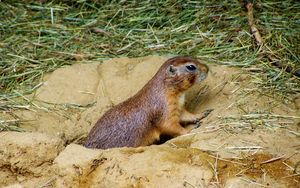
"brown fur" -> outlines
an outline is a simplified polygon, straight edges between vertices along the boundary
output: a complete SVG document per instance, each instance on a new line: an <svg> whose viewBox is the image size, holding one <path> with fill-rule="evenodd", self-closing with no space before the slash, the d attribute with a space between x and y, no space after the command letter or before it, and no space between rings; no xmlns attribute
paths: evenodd
<svg viewBox="0 0 300 188"><path fill-rule="evenodd" d="M174 137L188 133L189 131L182 127L180 123L195 122L201 116L190 113L183 109L183 105L179 104L180 97L185 91L196 83L200 78L205 79L208 72L208 67L193 58L187 57L176 57L168 60L163 64L156 74L137 94L107 111L91 130L84 146L90 148L100 148L104 149L118 147L135 147L149 145L158 140L161 134L168 135ZM198 69L194 72L188 71L186 66L191 64L195 65Z"/></svg>

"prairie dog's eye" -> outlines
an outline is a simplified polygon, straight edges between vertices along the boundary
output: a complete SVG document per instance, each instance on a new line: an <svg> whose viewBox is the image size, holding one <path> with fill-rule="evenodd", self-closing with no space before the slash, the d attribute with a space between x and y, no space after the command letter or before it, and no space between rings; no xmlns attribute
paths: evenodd
<svg viewBox="0 0 300 188"><path fill-rule="evenodd" d="M186 69L189 71L195 71L197 68L193 65L186 65Z"/></svg>

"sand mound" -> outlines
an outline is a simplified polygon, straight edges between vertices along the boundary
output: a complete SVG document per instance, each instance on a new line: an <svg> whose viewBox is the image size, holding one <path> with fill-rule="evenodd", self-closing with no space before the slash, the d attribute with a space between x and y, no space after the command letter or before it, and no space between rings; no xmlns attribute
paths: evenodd
<svg viewBox="0 0 300 188"><path fill-rule="evenodd" d="M63 143L61 139L46 134L38 133L29 133L7 132L2 132L0 135L1 138L0 143L0 185L5 185L13 183L18 182L24 183L25 186L31 187L43 183L49 175L50 170L52 162L63 149Z"/></svg>
<svg viewBox="0 0 300 188"><path fill-rule="evenodd" d="M255 82L248 74L239 69L212 65L208 79L202 84L191 89L188 93L188 109L196 113L200 113L208 109L215 109L202 123L200 128L193 130L191 134L173 139L163 145L139 148L127 148L107 150L90 150L78 145L68 143L80 143L85 137L90 129L106 110L133 95L155 74L157 70L167 57L150 56L136 59L123 58L111 59L102 63L88 64L77 64L59 69L48 75L44 79L44 84L31 96L36 107L32 110L21 110L15 111L10 114L2 114L3 118L9 119L18 118L22 120L22 128L33 133L19 133L5 132L1 133L0 148L0 185L13 185L17 187L48 186L59 187L206 187L220 185L227 187L251 187L273 185L270 187L296 187L300 176L292 174L298 172L296 164L300 160L298 131L299 117L299 110L295 104L285 104L270 96L266 96L257 90Z"/></svg>

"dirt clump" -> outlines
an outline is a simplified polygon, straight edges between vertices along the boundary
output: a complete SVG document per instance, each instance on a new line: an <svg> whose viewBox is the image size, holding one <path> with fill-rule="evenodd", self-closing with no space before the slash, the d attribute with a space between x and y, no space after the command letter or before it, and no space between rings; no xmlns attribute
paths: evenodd
<svg viewBox="0 0 300 188"><path fill-rule="evenodd" d="M104 151L98 150L90 150L77 145L70 145L55 159L55 164L57 168L57 172L61 178L56 183L56 187L63 187L66 185L76 185L76 187L110 187L113 185L116 187L156 187L161 186L182 187L187 182L191 183L196 186L207 185L212 177L212 175L207 165L203 165L201 161L206 155L199 150L179 149L174 149L164 146L158 146L143 148L133 148L113 149ZM75 152L77 155L70 160L70 156L74 156ZM69 162L65 162L67 158ZM78 150L80 154L78 156Z"/></svg>
<svg viewBox="0 0 300 188"><path fill-rule="evenodd" d="M38 133L30 133L8 132L1 132L0 135L1 138L0 143L0 167L1 171L0 176L0 185L7 185L17 181L20 183L25 182L26 187L27 186L38 183L42 183L45 178L51 174L51 167L53 161L57 156L64 148L62 140L56 137L51 136L46 134ZM30 177L30 182L27 181Z"/></svg>

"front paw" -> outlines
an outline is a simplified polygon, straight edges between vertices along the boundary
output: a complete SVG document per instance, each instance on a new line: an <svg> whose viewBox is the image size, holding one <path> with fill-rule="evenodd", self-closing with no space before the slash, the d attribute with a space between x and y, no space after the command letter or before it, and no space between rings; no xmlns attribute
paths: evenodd
<svg viewBox="0 0 300 188"><path fill-rule="evenodd" d="M202 113L202 115L201 119L203 119L207 117L214 109L209 109L205 111Z"/></svg>
<svg viewBox="0 0 300 188"><path fill-rule="evenodd" d="M199 128L201 124L201 119L197 119L194 123L195 124L194 129Z"/></svg>
<svg viewBox="0 0 300 188"><path fill-rule="evenodd" d="M202 112L201 116L194 121L195 127L195 128L199 128L201 124L201 120L207 117L214 109L209 109L207 110L203 112Z"/></svg>

